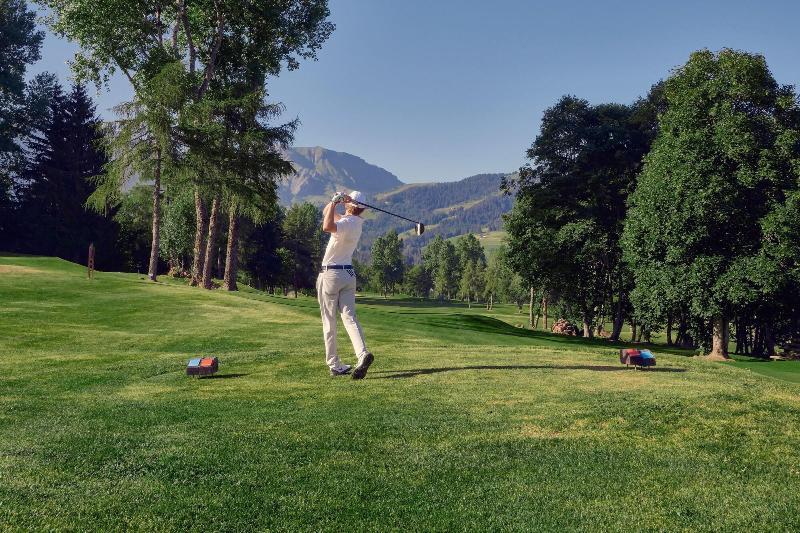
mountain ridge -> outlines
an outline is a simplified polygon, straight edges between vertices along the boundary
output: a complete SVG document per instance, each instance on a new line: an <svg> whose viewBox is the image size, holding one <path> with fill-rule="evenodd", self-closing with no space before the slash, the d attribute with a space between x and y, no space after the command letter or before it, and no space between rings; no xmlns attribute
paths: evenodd
<svg viewBox="0 0 800 533"><path fill-rule="evenodd" d="M513 203L513 196L505 195L500 189L501 180L510 173L481 173L458 180L440 182L406 183L390 172L359 157L345 152L338 152L320 147L296 147L286 151L286 155L293 161L296 171L280 188L279 197L285 205L305 201L320 205L325 204L335 190L359 190L367 194L369 203L426 224L426 233L421 236L408 235L409 223L380 212L368 210L364 215L367 219L357 253L358 258L366 259L374 239L390 230L396 230L404 239L404 250L406 257L413 261L418 260L423 247L437 235L447 238L470 232L479 233L502 229L502 215L510 210Z"/></svg>
<svg viewBox="0 0 800 533"><path fill-rule="evenodd" d="M362 158L346 152L339 152L318 146L313 147L292 147L285 151L286 157L292 161L295 171L279 188L279 197L283 203L323 198L331 195L338 190L359 190L370 195L399 187L405 184L397 176L381 167L367 162Z"/></svg>

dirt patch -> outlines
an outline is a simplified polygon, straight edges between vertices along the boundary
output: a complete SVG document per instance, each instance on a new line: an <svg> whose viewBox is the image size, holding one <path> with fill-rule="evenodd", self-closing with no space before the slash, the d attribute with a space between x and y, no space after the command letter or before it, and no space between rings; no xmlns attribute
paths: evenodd
<svg viewBox="0 0 800 533"><path fill-rule="evenodd" d="M0 265L0 275L12 274L12 275L35 274L42 274L46 272L39 269L28 267L13 265Z"/></svg>

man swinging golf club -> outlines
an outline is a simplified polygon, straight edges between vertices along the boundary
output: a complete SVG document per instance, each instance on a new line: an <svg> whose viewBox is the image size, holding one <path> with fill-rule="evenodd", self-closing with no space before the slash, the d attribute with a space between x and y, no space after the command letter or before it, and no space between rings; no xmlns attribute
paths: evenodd
<svg viewBox="0 0 800 533"><path fill-rule="evenodd" d="M340 312L345 327L352 343L357 359L357 366L352 372L352 379L363 379L374 359L373 355L367 350L362 329L356 316L355 308L356 274L352 266L352 256L362 232L363 219L359 215L366 209L355 203L365 201L364 195L358 191L352 191L349 196L338 191L323 210L323 230L331 234L326 248L316 286L321 311L327 363L332 376L348 375L351 371L351 366L342 363L337 352L337 325L336 312ZM338 203L345 203L345 215L340 215L335 211Z"/></svg>

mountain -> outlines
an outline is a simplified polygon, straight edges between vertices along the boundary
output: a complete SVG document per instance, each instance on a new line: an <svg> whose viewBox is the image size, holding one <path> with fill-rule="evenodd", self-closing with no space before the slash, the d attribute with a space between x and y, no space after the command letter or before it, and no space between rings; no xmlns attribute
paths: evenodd
<svg viewBox="0 0 800 533"><path fill-rule="evenodd" d="M283 203L290 204L299 201L310 201L314 203L320 203L338 190L350 191L359 190L373 197L375 193L388 191L404 185L394 174L380 167L371 164L356 156L343 152L339 152L320 147L295 147L287 150L286 155L293 163L296 171L279 189L279 197Z"/></svg>
<svg viewBox="0 0 800 533"><path fill-rule="evenodd" d="M447 238L472 232L477 234L503 229L502 215L510 210L513 204L513 197L504 195L500 188L504 173L476 175L455 182L408 184L394 190L376 195L374 205L424 223L427 231L421 236L415 236L409 223L379 212L367 212L368 221L365 225L359 247L359 256L365 258L374 239L394 228L404 239L404 249L406 257L415 261L419 259L422 248L437 235Z"/></svg>
<svg viewBox="0 0 800 533"><path fill-rule="evenodd" d="M336 190L359 190L367 194L369 203L412 219L421 221L427 226L423 236L412 235L412 224L373 210L366 211L367 222L364 226L357 254L360 259L366 259L375 239L393 228L404 238L404 253L410 260L417 261L424 246L437 235L447 238L471 232L478 234L502 229L502 215L510 210L513 204L513 197L505 195L499 189L504 173L477 174L457 181L405 184L393 174L354 155L318 147L297 147L287 150L286 155L293 163L296 170L279 188L280 201L286 205L307 200L319 206L325 203Z"/></svg>

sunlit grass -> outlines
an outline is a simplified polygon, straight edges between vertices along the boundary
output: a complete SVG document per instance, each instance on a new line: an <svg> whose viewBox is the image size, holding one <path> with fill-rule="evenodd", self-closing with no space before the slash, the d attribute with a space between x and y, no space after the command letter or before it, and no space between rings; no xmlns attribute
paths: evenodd
<svg viewBox="0 0 800 533"><path fill-rule="evenodd" d="M800 528L800 430L799 385L747 370L770 363L715 364L658 349L658 371L632 371L619 366L615 346L524 330L525 316L511 306L499 306L493 314L477 307L361 297L358 310L377 361L364 382L328 377L324 362L319 314L315 299L271 296L247 289L238 294L202 291L173 280L152 284L133 274L100 273L90 282L81 267L49 258L2 257L0 267L0 525L16 529L135 529L464 530L608 529L793 530ZM219 355L222 368L215 379L192 379L183 374L189 356ZM352 363L348 340L341 336L342 356ZM796 375L794 363L786 363L786 375Z"/></svg>

